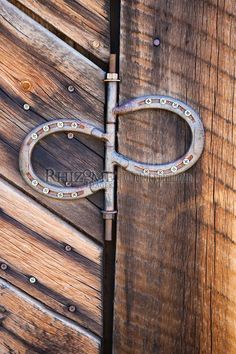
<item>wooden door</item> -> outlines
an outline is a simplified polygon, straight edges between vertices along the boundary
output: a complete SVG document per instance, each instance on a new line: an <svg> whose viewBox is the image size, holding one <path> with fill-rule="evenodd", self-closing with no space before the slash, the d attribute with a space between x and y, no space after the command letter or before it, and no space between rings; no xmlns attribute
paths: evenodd
<svg viewBox="0 0 236 354"><path fill-rule="evenodd" d="M235 87L236 9L234 0L196 0L148 0L121 0L120 101L138 96L158 93L175 97L187 102L201 115L205 128L205 149L200 161L184 174L157 182L142 178L137 178L120 169L118 173L118 210L114 334L114 354L131 354L178 354L183 353L236 354L236 311L235 215ZM157 163L170 161L182 155L186 150L190 137L186 126L172 113L143 111L133 113L119 120L119 151L139 161Z"/></svg>
<svg viewBox="0 0 236 354"><path fill-rule="evenodd" d="M1 296L0 319L0 353L100 353L103 333L103 223L101 212L103 205L103 197L102 193L77 201L67 201L53 200L39 194L25 184L19 173L18 161L19 149L24 138L30 130L40 124L58 118L78 118L103 128L104 122L105 85L103 81L110 51L109 34L109 2L105 0L97 1L34 1L28 0L12 1L0 0L0 142L1 146L0 163L0 269L0 292ZM81 184L98 176L103 170L104 145L96 140L76 136L70 140L65 133L46 138L35 150L32 161L39 176L50 179L49 182L60 185Z"/></svg>

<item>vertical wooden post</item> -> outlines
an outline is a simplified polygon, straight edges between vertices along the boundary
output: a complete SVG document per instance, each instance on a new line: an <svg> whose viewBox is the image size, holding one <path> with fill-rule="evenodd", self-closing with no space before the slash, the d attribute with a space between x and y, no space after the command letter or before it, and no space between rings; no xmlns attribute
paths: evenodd
<svg viewBox="0 0 236 354"><path fill-rule="evenodd" d="M236 350L234 325L236 318L234 307L235 297L235 264L232 259L235 252L235 241L233 237L234 189L233 160L233 120L234 78L235 17L233 1L220 0L216 2L172 0L168 1L121 0L121 53L120 68L121 72L120 101L136 96L156 93L174 96L189 103L200 113L206 128L206 145L203 157L192 169L182 176L158 182L136 177L119 168L118 175L118 210L114 334L114 354L185 353L222 353L233 354ZM188 129L170 113L156 112L137 112L119 120L119 151L136 160L153 163L172 160L184 152L189 140Z"/></svg>

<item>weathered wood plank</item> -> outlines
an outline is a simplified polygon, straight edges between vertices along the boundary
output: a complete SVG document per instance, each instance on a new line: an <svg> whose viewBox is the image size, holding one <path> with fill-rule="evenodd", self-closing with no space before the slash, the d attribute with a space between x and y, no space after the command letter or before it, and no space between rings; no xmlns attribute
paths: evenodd
<svg viewBox="0 0 236 354"><path fill-rule="evenodd" d="M107 62L109 58L110 49L110 40L109 1L107 0L96 1L88 0L67 1L61 0L39 0L35 1L29 0L18 0L14 3L19 3L25 6L51 25L56 29L65 34L76 43L103 61Z"/></svg>
<svg viewBox="0 0 236 354"><path fill-rule="evenodd" d="M40 201L87 233L99 240L103 239L103 224L99 209L103 203L103 197L101 193L86 200L66 204L60 201L49 201L45 198L40 197L22 183L17 167L18 152L25 135L35 126L45 121L61 117L76 117L94 124L99 127L103 127L104 105L104 86L103 82L104 72L91 62L49 32L5 0L1 0L0 17L1 30L0 43L1 53L0 64L1 76L0 81L1 89L0 93L1 111L0 137L5 161L1 165L1 174L5 177L26 190ZM49 139L35 155L35 163L39 171L44 174L46 168L52 168L59 171L68 171L81 172L88 170L97 173L102 171L103 165L103 146L94 139L89 139L82 137L69 142L64 136ZM72 84L76 90L72 93L68 92L67 87ZM30 105L30 110L26 111L22 108L25 102Z"/></svg>
<svg viewBox="0 0 236 354"><path fill-rule="evenodd" d="M71 321L51 311L39 302L30 297L9 283L1 279L0 281L1 303L1 317L0 340L1 353L19 353L23 354L30 353L76 353L80 354L85 353L95 354L100 352L100 340L94 335L86 331L81 327L75 324Z"/></svg>
<svg viewBox="0 0 236 354"><path fill-rule="evenodd" d="M23 194L4 181L0 180L1 207L0 220L0 260L8 265L7 270L1 270L1 276L17 285L49 306L67 316L71 317L67 307L71 304L77 306L77 311L73 314L73 319L97 333L101 334L102 317L101 310L102 272L102 249L92 241L51 213L46 209ZM36 277L38 281L34 286L30 285L29 280L30 275ZM66 251L64 246L70 246L72 251Z"/></svg>
<svg viewBox="0 0 236 354"><path fill-rule="evenodd" d="M115 304L114 353L192 353L223 353L232 354L236 352L235 329L236 316L235 305L235 246L235 157L234 148L235 124L235 58L236 40L235 1L153 1L133 0L128 2L121 0L121 80L120 100L145 94L168 94L188 102L200 113L206 128L206 147L201 161L181 178L156 182L136 178L119 169L118 176L118 215ZM151 163L171 160L182 154L190 138L180 123L170 115L157 112L141 112L120 118L119 151L135 159ZM153 41L156 37L160 38L160 47L153 47Z"/></svg>

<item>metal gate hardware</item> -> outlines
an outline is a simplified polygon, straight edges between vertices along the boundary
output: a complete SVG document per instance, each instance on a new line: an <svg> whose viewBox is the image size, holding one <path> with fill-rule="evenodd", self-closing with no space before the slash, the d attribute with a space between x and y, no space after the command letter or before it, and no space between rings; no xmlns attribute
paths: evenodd
<svg viewBox="0 0 236 354"><path fill-rule="evenodd" d="M154 95L139 97L117 106L117 97L118 75L115 71L115 56L113 54L110 61L110 72L106 75L107 89L106 131L102 131L94 126L78 119L63 119L53 120L38 126L29 133L24 140L20 150L19 163L20 171L25 181L38 192L52 198L67 200L83 198L92 194L100 190L105 190L105 209L102 213L105 220L105 240L109 241L112 237L112 220L116 213L114 199L115 186L114 173L115 166L117 165L134 174L152 178L161 178L175 175L184 172L193 166L199 158L203 150L204 142L204 129L201 120L198 115L191 107L184 103L171 97L166 96ZM187 152L180 158L173 162L164 164L150 164L138 162L130 159L122 155L115 150L116 128L116 124L117 116L121 116L131 112L139 111L145 109L161 109L173 112L185 120L191 129L192 137L191 143ZM80 133L93 136L105 142L105 167L102 179L80 187L57 187L46 182L37 176L33 169L31 159L33 150L35 146L39 141L47 136L59 132L65 132Z"/></svg>

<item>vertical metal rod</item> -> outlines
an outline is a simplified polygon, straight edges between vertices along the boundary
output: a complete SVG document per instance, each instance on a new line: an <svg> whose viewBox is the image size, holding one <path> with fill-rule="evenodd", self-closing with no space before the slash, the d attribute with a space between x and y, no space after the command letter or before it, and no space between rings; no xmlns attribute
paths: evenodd
<svg viewBox="0 0 236 354"><path fill-rule="evenodd" d="M105 241L112 241L112 226L114 217L116 213L115 208L114 210L115 204L114 198L115 190L115 186L114 165L112 159L112 154L115 149L116 118L117 117L113 114L113 110L116 105L117 101L117 95L118 75L116 72L116 55L111 53L109 67L109 72L106 77L105 81L107 82L107 101L106 124L106 133L110 136L109 141L106 142L105 165L104 180L106 181L105 198L105 209L103 212L103 217L105 220Z"/></svg>

